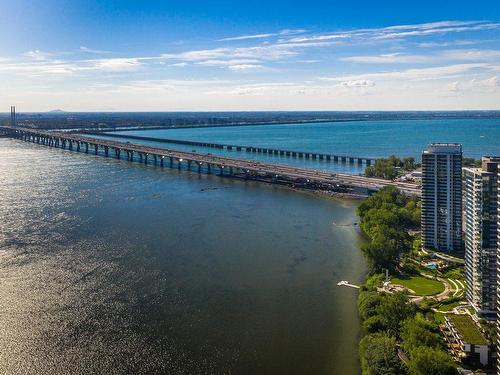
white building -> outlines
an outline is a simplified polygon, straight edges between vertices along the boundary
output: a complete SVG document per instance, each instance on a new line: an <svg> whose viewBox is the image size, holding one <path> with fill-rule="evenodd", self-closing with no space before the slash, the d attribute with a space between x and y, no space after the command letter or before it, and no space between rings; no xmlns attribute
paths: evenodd
<svg viewBox="0 0 500 375"><path fill-rule="evenodd" d="M430 145L422 152L422 212L421 216L422 238L422 246L427 249L432 249L445 252L462 251L462 146L458 144L447 144L435 143Z"/></svg>
<svg viewBox="0 0 500 375"><path fill-rule="evenodd" d="M482 157L482 168L464 168L464 186L465 190L464 201L464 220L463 225L465 233L465 275L467 283L466 298L474 308L478 316L496 320L497 258L497 233L498 167L500 163L500 157Z"/></svg>

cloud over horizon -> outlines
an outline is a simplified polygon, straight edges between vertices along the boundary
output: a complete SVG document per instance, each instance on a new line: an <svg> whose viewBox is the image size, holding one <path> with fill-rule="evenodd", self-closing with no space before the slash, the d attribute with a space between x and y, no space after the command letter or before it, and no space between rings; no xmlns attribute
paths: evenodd
<svg viewBox="0 0 500 375"><path fill-rule="evenodd" d="M0 76L14 89L3 95L5 101L26 100L26 90L36 99L29 105L35 108L55 107L50 102L58 92L61 97L71 97L70 89L76 92L93 92L94 99L108 91L127 98L140 90L143 95L137 97L136 105L149 108L151 103L145 103L144 92L169 90L178 93L180 97L164 96L157 109L184 108L182 102L186 87L193 87L193 82L205 82L192 93L192 109L248 109L269 108L270 103L274 103L274 109L399 109L459 108L465 103L480 103L475 108L497 108L500 101L498 78L500 71L500 23L482 20L444 20L428 23L392 25L376 28L363 28L318 32L300 28L227 36L164 46L161 52L151 54L96 48L90 45L76 42L73 50L64 51L32 49L15 56L3 56L0 60ZM82 105L71 109L93 108L98 102L89 97ZM51 94L40 101L41 91L37 87L52 87ZM215 93L225 100L214 102L206 98ZM256 99L265 93L272 99L265 102ZM482 101L470 101L471 95L482 97ZM93 87L99 87L102 94L96 96ZM448 100L451 92L456 102Z"/></svg>

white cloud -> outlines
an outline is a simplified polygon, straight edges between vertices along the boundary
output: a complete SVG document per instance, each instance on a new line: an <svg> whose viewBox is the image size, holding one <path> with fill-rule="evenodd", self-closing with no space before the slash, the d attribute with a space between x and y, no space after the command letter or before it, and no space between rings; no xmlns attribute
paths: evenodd
<svg viewBox="0 0 500 375"><path fill-rule="evenodd" d="M371 64L389 64L408 63L415 64L448 61L453 61L457 62L462 61L494 61L500 58L500 50L472 50L460 49L458 50L446 50L435 53L422 55L412 55L400 53L373 55L368 55L352 56L340 58L340 61L344 61Z"/></svg>
<svg viewBox="0 0 500 375"><path fill-rule="evenodd" d="M305 29L284 29L279 32L279 35L292 35L301 34L307 32L307 30Z"/></svg>
<svg viewBox="0 0 500 375"><path fill-rule="evenodd" d="M263 34L245 35L237 36L233 37L229 37L216 40L218 41L236 41L240 40L257 39L268 38L276 35L277 34L269 33L261 33Z"/></svg>
<svg viewBox="0 0 500 375"><path fill-rule="evenodd" d="M476 93L480 92L487 93L492 93L499 90L500 86L500 81L498 76L493 76L488 78L482 79L476 79L457 81L451 83L446 86L446 89L453 93L472 92Z"/></svg>
<svg viewBox="0 0 500 375"><path fill-rule="evenodd" d="M346 87L352 87L356 88L361 87L371 87L375 86L375 83L373 81L369 80L352 80L350 81L344 81L340 83L341 86Z"/></svg>
<svg viewBox="0 0 500 375"><path fill-rule="evenodd" d="M433 80L448 79L468 73L469 73L475 70L491 70L495 67L484 63L472 63L470 64L458 64L434 67L426 68L413 68L400 71L380 72L333 77L321 77L318 79L325 81L334 81L338 82L349 81L367 80L382 81L380 80L388 81L392 80L407 81L416 81Z"/></svg>
<svg viewBox="0 0 500 375"><path fill-rule="evenodd" d="M434 60L432 56L422 55L409 55L401 53L393 53L391 54L367 55L344 57L340 59L342 61L355 62L359 63L380 64L409 63L423 63L428 62Z"/></svg>
<svg viewBox="0 0 500 375"><path fill-rule="evenodd" d="M242 64L250 64L259 63L260 60L252 59L231 59L227 60L215 59L214 60L210 60L200 61L196 63L197 65L210 66L228 66Z"/></svg>
<svg viewBox="0 0 500 375"><path fill-rule="evenodd" d="M111 59L106 59L90 61L90 66L82 66L82 69L96 69L100 70L117 72L124 71L131 71L139 69L143 65L138 58L115 58Z"/></svg>
<svg viewBox="0 0 500 375"><path fill-rule="evenodd" d="M177 63L170 64L167 66L176 67L184 67L188 65L188 63L184 62L181 62Z"/></svg>
<svg viewBox="0 0 500 375"><path fill-rule="evenodd" d="M94 54L104 54L111 53L110 51L100 50L89 48L84 46L80 46L79 50L82 52Z"/></svg>
<svg viewBox="0 0 500 375"><path fill-rule="evenodd" d="M476 31L497 29L500 28L500 23L480 23L480 24L469 26L458 26L454 25L453 27L417 27L413 30L390 33L382 33L374 37L374 39L390 39L410 37L419 36L427 36L435 34L445 34L453 32Z"/></svg>
<svg viewBox="0 0 500 375"><path fill-rule="evenodd" d="M369 41L380 41L396 39L403 39L408 37L423 36L430 36L436 34L444 34L471 31L491 30L500 28L500 23L495 23L483 21L443 21L439 22L408 25L397 25L379 28L355 29L348 31L341 31L314 35L295 38L290 39L291 42L297 42L320 41L336 39L349 39L358 41L360 43L365 43Z"/></svg>
<svg viewBox="0 0 500 375"><path fill-rule="evenodd" d="M32 59L37 61L41 61L48 60L53 54L46 52L45 52L38 50L33 50L25 53L24 55Z"/></svg>
<svg viewBox="0 0 500 375"><path fill-rule="evenodd" d="M241 72L245 72L250 71L260 70L264 68L262 65L256 64L237 64L235 65L229 65L228 68L233 71Z"/></svg>

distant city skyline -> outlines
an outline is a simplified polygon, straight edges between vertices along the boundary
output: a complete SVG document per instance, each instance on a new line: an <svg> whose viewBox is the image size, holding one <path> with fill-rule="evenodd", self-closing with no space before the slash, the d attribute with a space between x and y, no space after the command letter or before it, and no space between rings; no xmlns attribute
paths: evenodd
<svg viewBox="0 0 500 375"><path fill-rule="evenodd" d="M318 2L293 6L281 1L238 4L223 1L215 3L170 1L166 4L128 1L114 2L50 0L43 2L21 0L4 4L0 16L0 102L4 108L15 104L18 111L44 111L56 109L75 111L338 110L447 110L500 109L500 11L492 0L476 4L458 0L452 8L438 1L418 3L418 9L391 0L382 5L361 1L358 8L343 2Z"/></svg>

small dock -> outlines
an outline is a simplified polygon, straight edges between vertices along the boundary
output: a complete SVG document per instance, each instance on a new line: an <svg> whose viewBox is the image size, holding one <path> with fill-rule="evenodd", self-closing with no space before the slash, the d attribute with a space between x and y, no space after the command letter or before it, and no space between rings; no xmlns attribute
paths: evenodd
<svg viewBox="0 0 500 375"><path fill-rule="evenodd" d="M361 287L359 286L351 283L348 281L344 280L337 283L338 286L345 286L354 288L358 289Z"/></svg>

